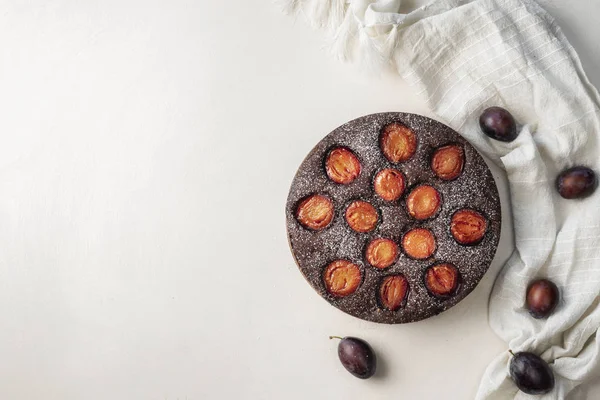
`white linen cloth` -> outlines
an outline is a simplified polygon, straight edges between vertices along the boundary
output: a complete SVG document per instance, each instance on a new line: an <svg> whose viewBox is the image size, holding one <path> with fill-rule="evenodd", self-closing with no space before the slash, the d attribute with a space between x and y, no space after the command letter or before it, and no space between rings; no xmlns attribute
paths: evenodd
<svg viewBox="0 0 600 400"><path fill-rule="evenodd" d="M343 58L359 58L371 67L391 63L440 118L463 135L484 154L506 170L510 185L515 234L515 251L497 278L489 303L489 324L513 351L533 351L552 364L557 380L555 389L547 395L532 397L538 399L562 399L580 383L598 374L599 367L600 285L600 190L585 200L564 200L555 191L555 178L560 171L573 165L587 165L600 175L600 97L583 72L578 56L552 18L532 0L440 0L405 15L397 13L400 0L352 0L346 1L306 0L287 0L288 10L302 12L316 25L331 30L334 53ZM532 319L524 308L524 295L528 282L537 277L548 277L560 287L562 299L556 312L546 320ZM531 398L518 390L508 376L509 352L503 352L487 367L477 394L478 399ZM494 141L481 134L477 117L488 106L501 106L511 111L521 125L519 137L512 143Z"/></svg>

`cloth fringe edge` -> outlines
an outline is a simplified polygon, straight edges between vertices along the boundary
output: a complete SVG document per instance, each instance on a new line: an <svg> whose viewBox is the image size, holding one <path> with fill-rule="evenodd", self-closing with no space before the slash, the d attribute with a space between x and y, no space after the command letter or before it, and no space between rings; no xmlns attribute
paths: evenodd
<svg viewBox="0 0 600 400"><path fill-rule="evenodd" d="M275 0L275 2L286 14L295 16L302 15L314 29L324 30L328 36L326 41L328 50L337 58L343 61L352 62L358 60L367 71L378 72L389 65L394 66L393 54L398 44L399 33L398 24L390 24L389 32L381 34L374 34L372 29L364 26L358 18L356 18L350 4L347 0Z"/></svg>

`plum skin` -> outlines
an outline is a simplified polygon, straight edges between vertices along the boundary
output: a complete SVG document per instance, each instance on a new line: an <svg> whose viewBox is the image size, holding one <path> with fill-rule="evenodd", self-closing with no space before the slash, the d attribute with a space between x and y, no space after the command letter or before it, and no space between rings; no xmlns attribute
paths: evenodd
<svg viewBox="0 0 600 400"><path fill-rule="evenodd" d="M552 281L545 279L540 279L534 281L529 284L526 293L526 306L532 317L539 319L548 317L555 309L559 301L559 291L557 286Z"/></svg>
<svg viewBox="0 0 600 400"><path fill-rule="evenodd" d="M506 142L512 142L518 135L516 123L511 113L505 109L500 107L490 107L483 111L479 120L480 127L483 133L496 140Z"/></svg>
<svg viewBox="0 0 600 400"><path fill-rule="evenodd" d="M371 377L375 374L377 365L377 359L375 353L369 344L364 340L354 337L343 337L338 345L338 356L344 368L354 376L361 379L367 379ZM336 338L332 336L331 338Z"/></svg>
<svg viewBox="0 0 600 400"><path fill-rule="evenodd" d="M553 389L555 382L554 374L548 364L538 356L529 352L519 352L515 354L511 360L509 370L511 377L519 389L527 394L537 395L547 393Z"/></svg>
<svg viewBox="0 0 600 400"><path fill-rule="evenodd" d="M571 199L584 198L592 194L598 186L598 180L594 171L589 168L581 166L576 166L563 171L558 176L556 182L557 191L564 199Z"/></svg>

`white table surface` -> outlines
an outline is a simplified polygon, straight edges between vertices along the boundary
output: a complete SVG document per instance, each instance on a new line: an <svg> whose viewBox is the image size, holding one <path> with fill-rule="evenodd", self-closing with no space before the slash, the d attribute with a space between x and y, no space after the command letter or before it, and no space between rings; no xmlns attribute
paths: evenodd
<svg viewBox="0 0 600 400"><path fill-rule="evenodd" d="M322 47L323 33L312 31L303 21L284 16L268 1L233 0L228 2L112 0L48 1L35 0L26 5L0 3L0 133L0 299L0 398L10 400L131 399L471 399L488 362L506 347L487 326L487 299L496 273L507 256L513 239L507 224L494 265L476 290L456 308L424 322L389 327L357 320L330 306L309 287L294 264L286 240L284 206L292 176L308 151L330 130L355 117L379 111L406 111L431 115L413 91L394 75L371 77L333 59ZM600 84L599 3L588 0L545 2L578 50L592 82ZM359 336L369 341L380 355L380 373L368 382L353 378L340 366L331 334ZM600 398L599 381L574 395L573 399ZM497 173L508 216L506 185Z"/></svg>

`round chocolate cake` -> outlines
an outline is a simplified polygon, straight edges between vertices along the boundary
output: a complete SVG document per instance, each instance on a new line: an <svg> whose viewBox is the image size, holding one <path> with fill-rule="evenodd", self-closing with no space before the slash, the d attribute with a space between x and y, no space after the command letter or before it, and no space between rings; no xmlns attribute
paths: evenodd
<svg viewBox="0 0 600 400"><path fill-rule="evenodd" d="M495 254L500 235L501 223L500 200L494 180L484 160L469 143L449 127L426 117L404 113L382 113L365 116L344 124L325 137L306 157L293 180L286 205L287 227L291 250L302 273L317 292L334 306L356 317L371 321L390 324L417 321L437 314L455 305L472 291L486 272Z"/></svg>

